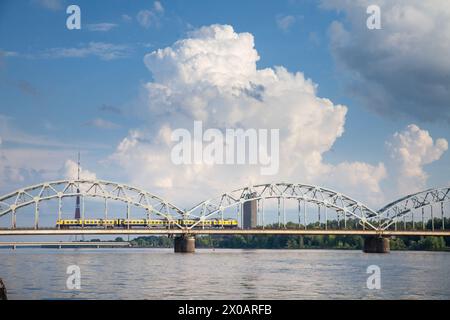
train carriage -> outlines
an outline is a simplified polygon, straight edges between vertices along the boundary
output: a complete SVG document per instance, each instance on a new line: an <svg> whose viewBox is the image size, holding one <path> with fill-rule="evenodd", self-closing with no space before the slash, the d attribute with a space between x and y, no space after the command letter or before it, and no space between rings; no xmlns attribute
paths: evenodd
<svg viewBox="0 0 450 320"><path fill-rule="evenodd" d="M238 224L237 220L231 219L212 219L208 220L190 219L169 220L161 219L58 219L56 225L57 228L62 229L93 228L105 228L109 229L118 228L156 228L154 229L172 228L177 224L182 227L187 228L194 226L194 228L211 228L215 229L224 228L228 229L233 228L237 228Z"/></svg>

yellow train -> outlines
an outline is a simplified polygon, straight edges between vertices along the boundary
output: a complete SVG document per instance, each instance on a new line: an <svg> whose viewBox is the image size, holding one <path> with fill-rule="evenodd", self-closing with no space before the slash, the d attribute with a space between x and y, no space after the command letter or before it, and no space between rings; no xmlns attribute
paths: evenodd
<svg viewBox="0 0 450 320"><path fill-rule="evenodd" d="M173 220L168 220L156 219L154 220L148 219L73 219L58 219L55 226L60 229L82 228L140 228L169 228L173 227L177 224L185 227L189 227L195 224L195 228L225 228L229 229L238 227L238 221L233 219L214 219L201 221L193 219L189 220L185 219Z"/></svg>

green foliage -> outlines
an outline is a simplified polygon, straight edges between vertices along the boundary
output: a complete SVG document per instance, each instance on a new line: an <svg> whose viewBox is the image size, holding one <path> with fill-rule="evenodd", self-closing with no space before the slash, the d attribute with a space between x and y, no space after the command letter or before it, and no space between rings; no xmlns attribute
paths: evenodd
<svg viewBox="0 0 450 320"><path fill-rule="evenodd" d="M219 248L242 249L331 249L358 250L362 249L364 240L362 236L345 236L323 235L318 236L274 235L260 235L254 236L231 235L227 236L196 236L196 248ZM404 237L400 238L391 238L390 241L391 250L448 250L448 246L446 246L446 239L443 237L423 237L416 240L417 237ZM148 237L139 237L131 241L132 247L151 248L173 248L173 239L166 236L150 236ZM122 241L119 237L115 241Z"/></svg>
<svg viewBox="0 0 450 320"><path fill-rule="evenodd" d="M438 251L447 249L446 244L446 240L442 237L423 237L418 241L413 243L411 249L416 250Z"/></svg>
<svg viewBox="0 0 450 320"><path fill-rule="evenodd" d="M407 249L407 248L404 241L402 239L398 238L392 238L394 239L390 239L390 246L391 250L403 250Z"/></svg>
<svg viewBox="0 0 450 320"><path fill-rule="evenodd" d="M166 236L150 236L146 237L139 237L134 239L130 241L132 247L149 248L168 248L173 247L173 239Z"/></svg>
<svg viewBox="0 0 450 320"><path fill-rule="evenodd" d="M247 235L209 236L196 236L196 248L225 248L248 249L334 249L361 250L365 241L363 236L349 235L322 235L310 236L288 235ZM391 250L450 250L450 237L424 237L410 236L408 237L399 237L390 239L390 244ZM164 248L169 248L173 247L173 238L166 236L151 236L147 237L139 237L131 241L131 245L135 247ZM288 222L286 226L277 223L265 226L266 229L304 229L304 226L298 223ZM326 227L330 230L344 229L344 221L335 221L329 221ZM348 230L363 229L356 219L347 219L346 224ZM326 229L324 224L315 223L306 225L308 230L319 229ZM442 220L435 219L435 227L437 227ZM450 227L450 221L445 221L446 227ZM120 236L115 241L124 241ZM406 226L409 230L412 226L412 224ZM420 228L420 225L416 225L415 228ZM431 227L431 221L427 222Z"/></svg>

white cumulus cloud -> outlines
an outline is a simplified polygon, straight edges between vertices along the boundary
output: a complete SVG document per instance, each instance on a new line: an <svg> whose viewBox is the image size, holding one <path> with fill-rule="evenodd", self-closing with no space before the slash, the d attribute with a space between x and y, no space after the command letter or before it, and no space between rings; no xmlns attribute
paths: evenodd
<svg viewBox="0 0 450 320"><path fill-rule="evenodd" d="M161 3L162 2L156 1L153 3L153 7L152 9L148 9L140 10L137 15L136 18L138 22L142 27L146 28L155 27L159 27L161 22L161 17L163 16L164 12L164 8Z"/></svg>
<svg viewBox="0 0 450 320"><path fill-rule="evenodd" d="M144 58L145 64L153 76L153 81L146 84L148 127L134 129L119 145L111 158L121 165L134 184L141 186L155 193L163 195L175 202L190 204L221 192L253 183L285 180L286 181L339 185L339 180L346 181L344 191L352 192L366 190L365 198L369 198L368 194L380 192L378 183L385 177L383 165L375 166L363 163L349 163L334 165L323 162L323 156L343 133L347 108L317 95L317 85L300 72L292 73L282 67L257 69L258 53L254 47L254 39L251 33L237 33L230 25L211 25L191 32L187 38L178 41L169 47L149 53ZM258 166L210 165L196 165L174 166L170 158L172 144L170 140L171 132L178 127L192 130L194 120L202 120L205 128L217 128L223 131L228 128L280 129L280 170L277 176L260 176Z"/></svg>
<svg viewBox="0 0 450 320"><path fill-rule="evenodd" d="M164 12L164 8L161 3L160 1L155 1L154 4L154 10L157 12L163 13Z"/></svg>
<svg viewBox="0 0 450 320"><path fill-rule="evenodd" d="M425 189L428 176L424 169L424 166L440 159L443 154L448 150L448 143L444 138L433 140L428 131L420 129L417 125L411 123L404 131L395 133L392 138L387 144L392 158L394 162L395 177L397 177L397 188L400 194L406 194L420 191Z"/></svg>
<svg viewBox="0 0 450 320"><path fill-rule="evenodd" d="M290 15L277 15L276 17L276 21L278 28L285 32L289 31L296 21L296 19L294 16Z"/></svg>
<svg viewBox="0 0 450 320"><path fill-rule="evenodd" d="M65 162L63 172L64 170L64 177L67 179L72 179L74 180L78 178L78 164L74 161L69 159ZM80 179L91 180L95 180L97 179L96 174L80 166Z"/></svg>

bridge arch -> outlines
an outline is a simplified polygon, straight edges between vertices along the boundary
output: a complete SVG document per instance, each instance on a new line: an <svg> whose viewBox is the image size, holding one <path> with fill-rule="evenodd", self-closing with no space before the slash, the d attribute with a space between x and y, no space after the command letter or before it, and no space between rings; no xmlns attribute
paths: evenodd
<svg viewBox="0 0 450 320"><path fill-rule="evenodd" d="M441 204L441 216L444 217L443 203L450 202L450 187L440 188L428 189L420 192L408 195L386 205L378 211L379 217L382 222L380 225L380 229L385 230L398 222L400 218L402 218L409 214L413 215L414 211L418 210L422 210L422 215L424 208L430 207L433 221L434 220L432 207L436 204Z"/></svg>
<svg viewBox="0 0 450 320"><path fill-rule="evenodd" d="M186 211L186 215L194 217L200 220L194 227L199 224L202 219L207 219L213 216L222 216L225 209L240 205L246 202L255 200L276 199L280 200L291 199L295 199L299 201L299 211L301 210L300 205L300 201L315 204L327 208L331 208L345 217L356 218L360 224L377 231L378 213L367 206L341 193L328 189L313 185L290 183L271 183L269 184L263 184L253 185L227 192L217 197L201 202L189 210Z"/></svg>
<svg viewBox="0 0 450 320"><path fill-rule="evenodd" d="M18 210L25 207L34 206L35 210L35 229L38 225L39 215L39 206L41 202L56 199L58 202L58 217L61 218L61 213L62 199L68 197L75 197L80 196L83 202L85 197L92 198L101 198L105 199L105 211L107 211L107 201L110 200L122 202L127 204L127 216L131 206L138 207L169 220L175 220L176 216L181 216L185 213L176 206L162 198L137 188L123 184L100 180L83 180L62 180L42 183L17 190L9 194L0 197L0 217L11 214L11 223L13 228L15 228L16 218L16 214ZM174 224L180 227L177 223Z"/></svg>

